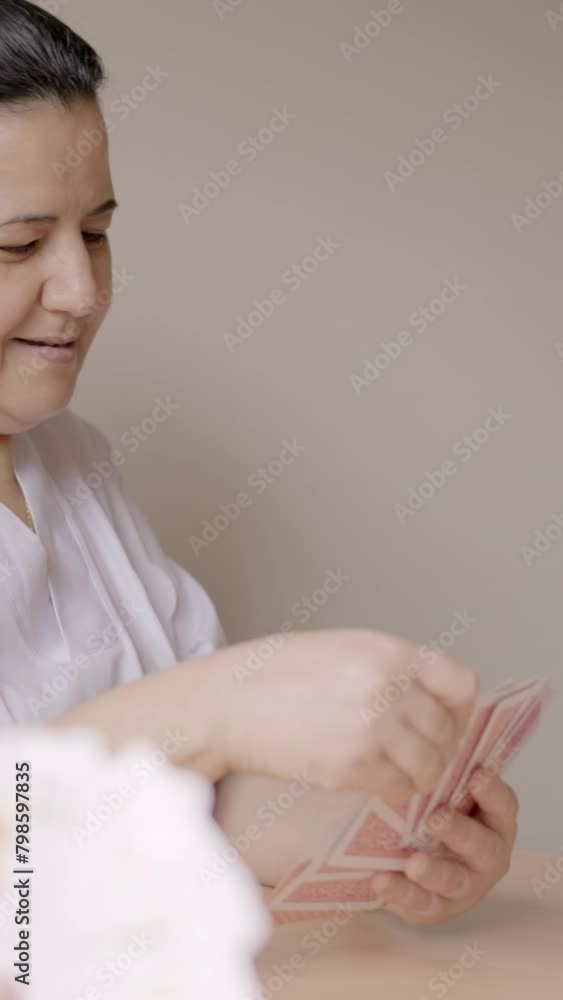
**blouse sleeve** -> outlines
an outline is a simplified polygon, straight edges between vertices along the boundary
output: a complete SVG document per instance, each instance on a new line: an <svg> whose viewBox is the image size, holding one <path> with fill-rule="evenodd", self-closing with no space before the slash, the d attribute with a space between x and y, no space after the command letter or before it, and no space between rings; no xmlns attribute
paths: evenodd
<svg viewBox="0 0 563 1000"><path fill-rule="evenodd" d="M143 540L146 551L152 565L151 569L161 573L160 588L166 587L165 580L174 592L173 600L174 608L169 620L175 653L179 661L209 654L226 644L226 638L214 605L204 588L188 571L164 552L153 530L144 514L127 494L121 483L122 499L126 502L129 516ZM149 587L149 581L145 581L145 585Z"/></svg>
<svg viewBox="0 0 563 1000"><path fill-rule="evenodd" d="M178 661L209 654L226 644L226 638L214 605L205 590L193 576L164 552L155 533L141 509L128 494L118 467L113 467L111 475L97 492L97 497L104 507L124 548L168 634ZM89 460L96 452L97 460L107 462L112 451L109 442L98 429L86 421L81 420L83 431L89 437Z"/></svg>

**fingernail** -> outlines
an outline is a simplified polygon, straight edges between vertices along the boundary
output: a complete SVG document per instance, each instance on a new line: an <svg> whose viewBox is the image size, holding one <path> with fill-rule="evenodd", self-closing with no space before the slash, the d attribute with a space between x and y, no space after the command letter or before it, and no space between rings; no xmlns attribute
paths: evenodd
<svg viewBox="0 0 563 1000"><path fill-rule="evenodd" d="M384 891L389 885L391 881L391 876L387 874L376 874L373 879L373 886L376 892L380 892Z"/></svg>
<svg viewBox="0 0 563 1000"><path fill-rule="evenodd" d="M423 874L426 868L427 864L426 858L422 855L417 855L410 858L407 864L406 873L408 877L417 878Z"/></svg>
<svg viewBox="0 0 563 1000"><path fill-rule="evenodd" d="M480 769L474 772L468 785L469 791L473 794L477 792L478 793L481 787L486 783L487 779L486 773Z"/></svg>

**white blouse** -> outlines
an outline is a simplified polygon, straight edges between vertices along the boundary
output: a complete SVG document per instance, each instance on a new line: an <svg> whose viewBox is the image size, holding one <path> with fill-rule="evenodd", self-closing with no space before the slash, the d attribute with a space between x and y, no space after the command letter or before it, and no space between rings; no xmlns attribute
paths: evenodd
<svg viewBox="0 0 563 1000"><path fill-rule="evenodd" d="M189 658L210 653L225 641L215 609L205 591L191 576L164 553L145 518L124 492L117 466L108 461L112 449L100 431L68 410L30 431L13 437L14 471L24 493L36 527L36 535L6 507L0 503L0 724L50 719L108 689ZM104 463L105 479L97 473L94 463Z"/></svg>

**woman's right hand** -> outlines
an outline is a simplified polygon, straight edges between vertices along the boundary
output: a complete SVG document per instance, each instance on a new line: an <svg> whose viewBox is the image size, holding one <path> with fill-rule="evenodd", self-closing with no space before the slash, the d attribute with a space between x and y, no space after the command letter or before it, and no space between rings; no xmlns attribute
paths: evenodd
<svg viewBox="0 0 563 1000"><path fill-rule="evenodd" d="M416 792L429 793L435 788L455 752L475 701L478 685L475 672L442 655L433 663L425 663L414 644L387 634L357 629L280 635L224 649L210 659L215 659L216 737L220 741L225 770L289 778L299 771L309 782L327 790L359 790L378 795L394 806L405 802Z"/></svg>

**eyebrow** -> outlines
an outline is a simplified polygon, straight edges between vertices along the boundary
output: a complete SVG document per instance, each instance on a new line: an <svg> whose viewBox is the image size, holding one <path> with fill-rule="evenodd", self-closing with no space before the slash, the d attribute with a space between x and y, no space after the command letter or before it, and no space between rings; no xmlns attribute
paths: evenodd
<svg viewBox="0 0 563 1000"><path fill-rule="evenodd" d="M42 223L47 222L51 223L57 221L57 216L35 214L19 215L0 223L0 228L8 225L19 224ZM87 218L91 218L99 216L115 210L118 206L118 202L112 198L107 201L88 213Z"/></svg>

